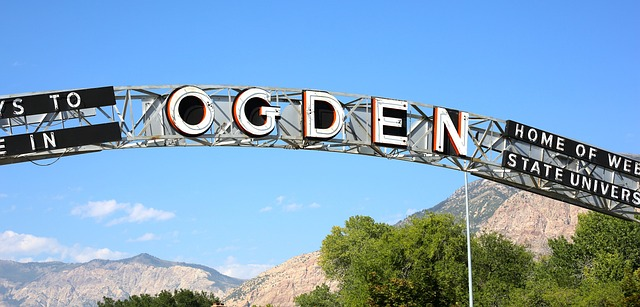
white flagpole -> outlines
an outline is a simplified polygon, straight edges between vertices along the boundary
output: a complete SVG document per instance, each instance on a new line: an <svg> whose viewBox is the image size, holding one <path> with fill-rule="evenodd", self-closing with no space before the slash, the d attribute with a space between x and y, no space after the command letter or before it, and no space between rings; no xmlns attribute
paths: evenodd
<svg viewBox="0 0 640 307"><path fill-rule="evenodd" d="M468 279L469 301L469 307L473 307L473 301L472 278L472 273L471 256L470 233L469 209L468 192L468 176L466 170L464 171L465 185L465 196L466 218L466 233L467 245Z"/></svg>

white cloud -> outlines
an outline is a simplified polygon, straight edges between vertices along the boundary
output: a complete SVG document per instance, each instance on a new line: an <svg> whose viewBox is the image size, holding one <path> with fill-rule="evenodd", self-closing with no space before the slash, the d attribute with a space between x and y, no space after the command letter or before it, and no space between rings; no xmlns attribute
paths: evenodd
<svg viewBox="0 0 640 307"><path fill-rule="evenodd" d="M128 240L128 242L142 242L155 240L159 240L160 238L156 235L152 233L146 233L137 238Z"/></svg>
<svg viewBox="0 0 640 307"><path fill-rule="evenodd" d="M8 230L0 233L0 259L18 259L21 261L34 261L34 259L45 259L45 261L61 261L84 262L94 259L119 259L128 255L122 252L112 251L107 248L102 248L84 247L79 245L69 246L62 245L54 238L40 237L29 234L21 234Z"/></svg>
<svg viewBox="0 0 640 307"><path fill-rule="evenodd" d="M291 204L290 204L283 206L283 210L286 212L292 212L297 211L303 208L303 206L299 204L293 203Z"/></svg>
<svg viewBox="0 0 640 307"><path fill-rule="evenodd" d="M405 214L407 215L405 216L409 216L417 212L418 212L418 210L413 208L408 208L410 209L407 209Z"/></svg>
<svg viewBox="0 0 640 307"><path fill-rule="evenodd" d="M136 204L132 207L128 206L124 210L128 215L112 220L107 225L109 226L126 222L131 223L135 222L139 223L150 220L162 221L170 219L176 216L171 212L149 208L144 207L142 204Z"/></svg>
<svg viewBox="0 0 640 307"><path fill-rule="evenodd" d="M114 200L110 200L106 201L98 201L96 202L90 201L87 205L74 207L71 212L72 215L77 215L83 218L92 218L101 219L112 214L117 211L125 208L129 204L119 204Z"/></svg>
<svg viewBox="0 0 640 307"><path fill-rule="evenodd" d="M152 219L161 221L170 219L176 216L173 212L164 211L151 208L146 208L140 204L136 204L131 212L130 217L131 221L139 222L148 220Z"/></svg>
<svg viewBox="0 0 640 307"><path fill-rule="evenodd" d="M84 247L77 245L75 245L69 248L66 248L65 259L67 258L71 259L75 262L86 262L90 261L94 259L119 259L124 258L128 254L121 252L113 251L107 248L100 248L98 249L90 247Z"/></svg>
<svg viewBox="0 0 640 307"><path fill-rule="evenodd" d="M109 216L114 215L119 216L112 219L106 225L110 226L122 223L139 223L151 220L162 221L175 217L175 213L152 208L148 208L141 204L131 205L127 203L118 203L114 200L104 201L90 202L86 205L82 206L78 206L72 209L71 214L79 216L83 218L93 218L99 221Z"/></svg>
<svg viewBox="0 0 640 307"><path fill-rule="evenodd" d="M275 202L280 209L285 212L293 212L302 210L306 208L315 209L322 207L318 202L313 202L308 205L297 203L283 195L280 196L276 197ZM259 212L267 212L273 210L273 206L266 206L268 207L261 208Z"/></svg>
<svg viewBox="0 0 640 307"><path fill-rule="evenodd" d="M25 256L34 254L49 253L60 253L63 248L54 238L38 237L28 234L21 234L8 230L0 234L0 257L6 258L10 256Z"/></svg>
<svg viewBox="0 0 640 307"><path fill-rule="evenodd" d="M224 265L214 268L221 273L225 275L243 279L249 279L255 277L261 273L273 267L273 265L265 264L242 264L238 263L234 256L229 256L226 261Z"/></svg>

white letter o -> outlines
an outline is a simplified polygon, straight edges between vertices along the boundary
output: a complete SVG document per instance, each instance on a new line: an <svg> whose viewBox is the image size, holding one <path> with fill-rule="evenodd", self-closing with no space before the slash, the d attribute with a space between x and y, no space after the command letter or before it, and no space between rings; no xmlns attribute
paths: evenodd
<svg viewBox="0 0 640 307"><path fill-rule="evenodd" d="M201 89L193 86L184 86L173 91L168 97L166 103L166 114L170 124L177 132L184 136L191 137L200 136L210 129L214 121L214 111L211 98Z"/></svg>

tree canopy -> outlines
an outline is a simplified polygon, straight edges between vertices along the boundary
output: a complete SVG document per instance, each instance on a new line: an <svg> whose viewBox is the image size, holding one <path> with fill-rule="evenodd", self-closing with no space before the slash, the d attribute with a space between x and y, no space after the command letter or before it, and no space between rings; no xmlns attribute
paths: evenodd
<svg viewBox="0 0 640 307"><path fill-rule="evenodd" d="M549 245L552 251L551 255L537 263L533 276L526 281L526 287L513 303L530 304L549 306L570 305L583 306L640 306L640 224L597 213L591 212L579 216L575 232L570 241L563 237L549 240Z"/></svg>
<svg viewBox="0 0 640 307"><path fill-rule="evenodd" d="M116 300L107 297L103 297L103 300L97 303L98 307L210 307L215 304L221 304L221 300L211 293L202 291L200 292L196 292L186 289L179 289L172 292L165 290L153 296L148 294L134 295L127 299L121 300Z"/></svg>
<svg viewBox="0 0 640 307"><path fill-rule="evenodd" d="M463 224L450 215L430 213L421 218L415 218L402 227L393 227L364 216L355 216L348 219L342 228L336 225L322 242L320 264L328 278L339 281L341 290L331 293L326 285L296 298L298 306L463 306L468 304L465 233ZM577 230L570 240L562 237L548 240L552 254L537 261L526 249L495 233L481 234L472 238L474 304L480 306L640 306L640 225L593 212L579 216Z"/></svg>
<svg viewBox="0 0 640 307"><path fill-rule="evenodd" d="M375 222L371 217L355 216L346 221L344 227L334 227L322 243L320 264L328 277L340 281L341 290L336 294L342 306L430 306L463 305L468 301L466 263L466 238L463 224L457 222L453 216L429 213L423 217L410 220L405 226L395 227ZM533 266L533 256L522 248L495 234L488 234L474 239L474 264L478 273L473 286L480 295L479 299L489 302L502 302L508 299L512 289L524 286L523 275L527 275Z"/></svg>

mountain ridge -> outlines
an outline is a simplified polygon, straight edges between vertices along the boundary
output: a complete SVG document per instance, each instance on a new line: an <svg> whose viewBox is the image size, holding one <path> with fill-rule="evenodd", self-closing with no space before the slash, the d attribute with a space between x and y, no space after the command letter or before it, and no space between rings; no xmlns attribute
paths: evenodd
<svg viewBox="0 0 640 307"><path fill-rule="evenodd" d="M118 260L105 260L95 259L85 263L40 262L21 263L8 260L0 260L0 306L93 306L105 296L117 299L127 299L130 295L149 294L156 294L163 290L184 288L196 291L205 291L222 298L227 291L240 285L244 280L224 275L214 269L201 265L163 260L148 254L140 254L132 257Z"/></svg>
<svg viewBox="0 0 640 307"><path fill-rule="evenodd" d="M499 183L483 179L471 181L468 186L469 199L470 229L472 233L477 233L499 207L503 203L509 198L518 193L518 189ZM424 216L427 212L444 213L449 213L462 220L465 220L465 192L464 185L453 192L453 194L433 207L419 211L400 221L396 225L400 226L406 224L409 219Z"/></svg>
<svg viewBox="0 0 640 307"><path fill-rule="evenodd" d="M232 306L252 306L257 305L261 306L269 304L281 307L295 306L293 299L300 294L307 293L315 289L316 286L326 283L332 291L338 290L338 282L327 280L325 275L318 263L318 258L321 256L319 251L314 252L308 253L296 256L279 265L272 268L245 282L238 287L230 291L224 299L225 305Z"/></svg>

